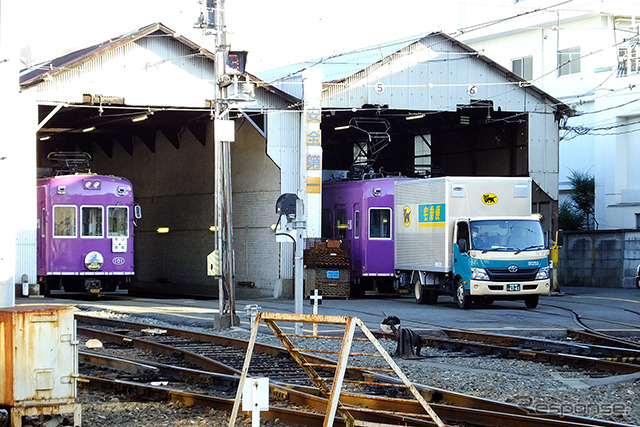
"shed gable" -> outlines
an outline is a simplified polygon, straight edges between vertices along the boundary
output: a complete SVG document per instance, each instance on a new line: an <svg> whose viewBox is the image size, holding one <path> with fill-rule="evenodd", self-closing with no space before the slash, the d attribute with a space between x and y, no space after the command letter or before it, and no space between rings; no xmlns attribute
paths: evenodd
<svg viewBox="0 0 640 427"><path fill-rule="evenodd" d="M485 59L477 52L467 48L441 34L431 34L355 74L340 81L326 84L323 100L323 107L345 107L358 108L364 105L387 105L391 108L398 109L440 111L455 111L458 105L468 105L472 99L491 99L495 107L511 111L541 111L546 109L545 105L550 104L539 94L531 90L527 83L510 72Z"/></svg>
<svg viewBox="0 0 640 427"><path fill-rule="evenodd" d="M36 93L38 101L69 102L81 103L83 94L99 94L121 98L129 105L168 105L182 107L205 107L205 99L213 99L215 90L214 67L213 61L167 34L156 33L121 45L92 56L76 66L65 69L30 89Z"/></svg>

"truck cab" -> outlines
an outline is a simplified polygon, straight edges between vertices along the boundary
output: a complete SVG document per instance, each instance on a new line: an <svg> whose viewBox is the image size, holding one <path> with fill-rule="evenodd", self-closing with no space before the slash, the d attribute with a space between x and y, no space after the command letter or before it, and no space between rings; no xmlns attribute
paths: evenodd
<svg viewBox="0 0 640 427"><path fill-rule="evenodd" d="M519 217L493 217L461 218L456 221L453 248L453 293L460 308L468 308L472 301L486 304L498 300L524 300L526 308L534 308L538 305L539 295L550 291L549 251L545 243L545 237L539 219L535 216L523 216Z"/></svg>

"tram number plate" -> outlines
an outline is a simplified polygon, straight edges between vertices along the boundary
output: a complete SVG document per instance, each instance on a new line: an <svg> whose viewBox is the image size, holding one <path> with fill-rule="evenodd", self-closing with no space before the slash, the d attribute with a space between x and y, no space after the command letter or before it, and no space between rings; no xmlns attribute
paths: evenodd
<svg viewBox="0 0 640 427"><path fill-rule="evenodd" d="M520 291L520 284L507 284L506 286L506 290L509 291L516 291L514 292Z"/></svg>

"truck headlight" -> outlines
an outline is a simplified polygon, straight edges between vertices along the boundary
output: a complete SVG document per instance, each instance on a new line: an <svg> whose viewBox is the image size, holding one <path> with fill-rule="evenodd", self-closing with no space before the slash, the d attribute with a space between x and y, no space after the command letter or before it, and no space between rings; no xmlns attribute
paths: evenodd
<svg viewBox="0 0 640 427"><path fill-rule="evenodd" d="M490 279L485 269L483 268L472 268L472 272L471 277L474 281L475 280L489 281Z"/></svg>
<svg viewBox="0 0 640 427"><path fill-rule="evenodd" d="M549 267L544 267L540 268L536 275L535 280L541 280L548 279L549 277Z"/></svg>

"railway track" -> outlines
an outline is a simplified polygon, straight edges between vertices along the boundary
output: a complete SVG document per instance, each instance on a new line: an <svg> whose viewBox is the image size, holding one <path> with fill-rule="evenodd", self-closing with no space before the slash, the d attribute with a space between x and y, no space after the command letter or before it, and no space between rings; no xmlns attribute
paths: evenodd
<svg viewBox="0 0 640 427"><path fill-rule="evenodd" d="M571 366L577 369L593 371L594 375L601 374L630 374L640 372L640 350L633 348L626 348L607 346L601 344L605 338L602 334L596 335L601 340L596 344L585 342L563 342L555 340L482 333L451 329L443 329L438 336L430 334L420 335L424 345L449 351L477 355L494 355L499 357ZM579 331L569 331L567 336L578 338L594 337L594 335ZM609 337L608 343L621 343Z"/></svg>
<svg viewBox="0 0 640 427"><path fill-rule="evenodd" d="M83 376L83 387L106 387L159 398L212 406L225 410L233 408L233 394L237 388L248 344L244 341L170 328L157 328L142 324L102 319L77 315L78 333L82 339L97 338L105 344L101 351L81 351L80 356L87 374ZM328 400L291 359L289 352L279 347L256 344L250 372L251 376L267 375L270 379L272 399L277 396L278 402L272 411L262 413L264 418L294 420L296 424L321 425ZM575 426L596 425L611 426L620 424L587 418L536 411L516 405L477 398L415 384L420 394L448 425L500 425L535 426L554 425ZM346 366L345 379L349 384L339 401L358 419L381 422L384 413L384 422L391 424L434 425L421 407L404 391L399 392L399 381L376 368L358 369ZM336 361L304 352L306 358L314 364L321 376L332 377ZM295 415L289 414L283 405L296 405ZM345 419L337 418L335 426L345 424ZM367 357L371 354L355 354L356 358ZM141 357L130 357L134 350ZM338 341L333 336L324 339ZM87 366L101 366L97 370Z"/></svg>
<svg viewBox="0 0 640 427"><path fill-rule="evenodd" d="M574 321L581 329L573 331L569 331L569 336L574 338L582 342L596 345L616 347L637 351L634 353L640 353L640 343L619 337L603 333L587 325L585 321L595 321L615 324L637 329L640 335L640 326L637 324L631 324L601 319L594 319L582 316L574 310L563 307L554 306L570 313ZM629 361L637 362L637 354L633 354L621 357L632 358ZM624 309L624 311L640 316L640 313L632 310ZM613 358L618 356L610 356Z"/></svg>

